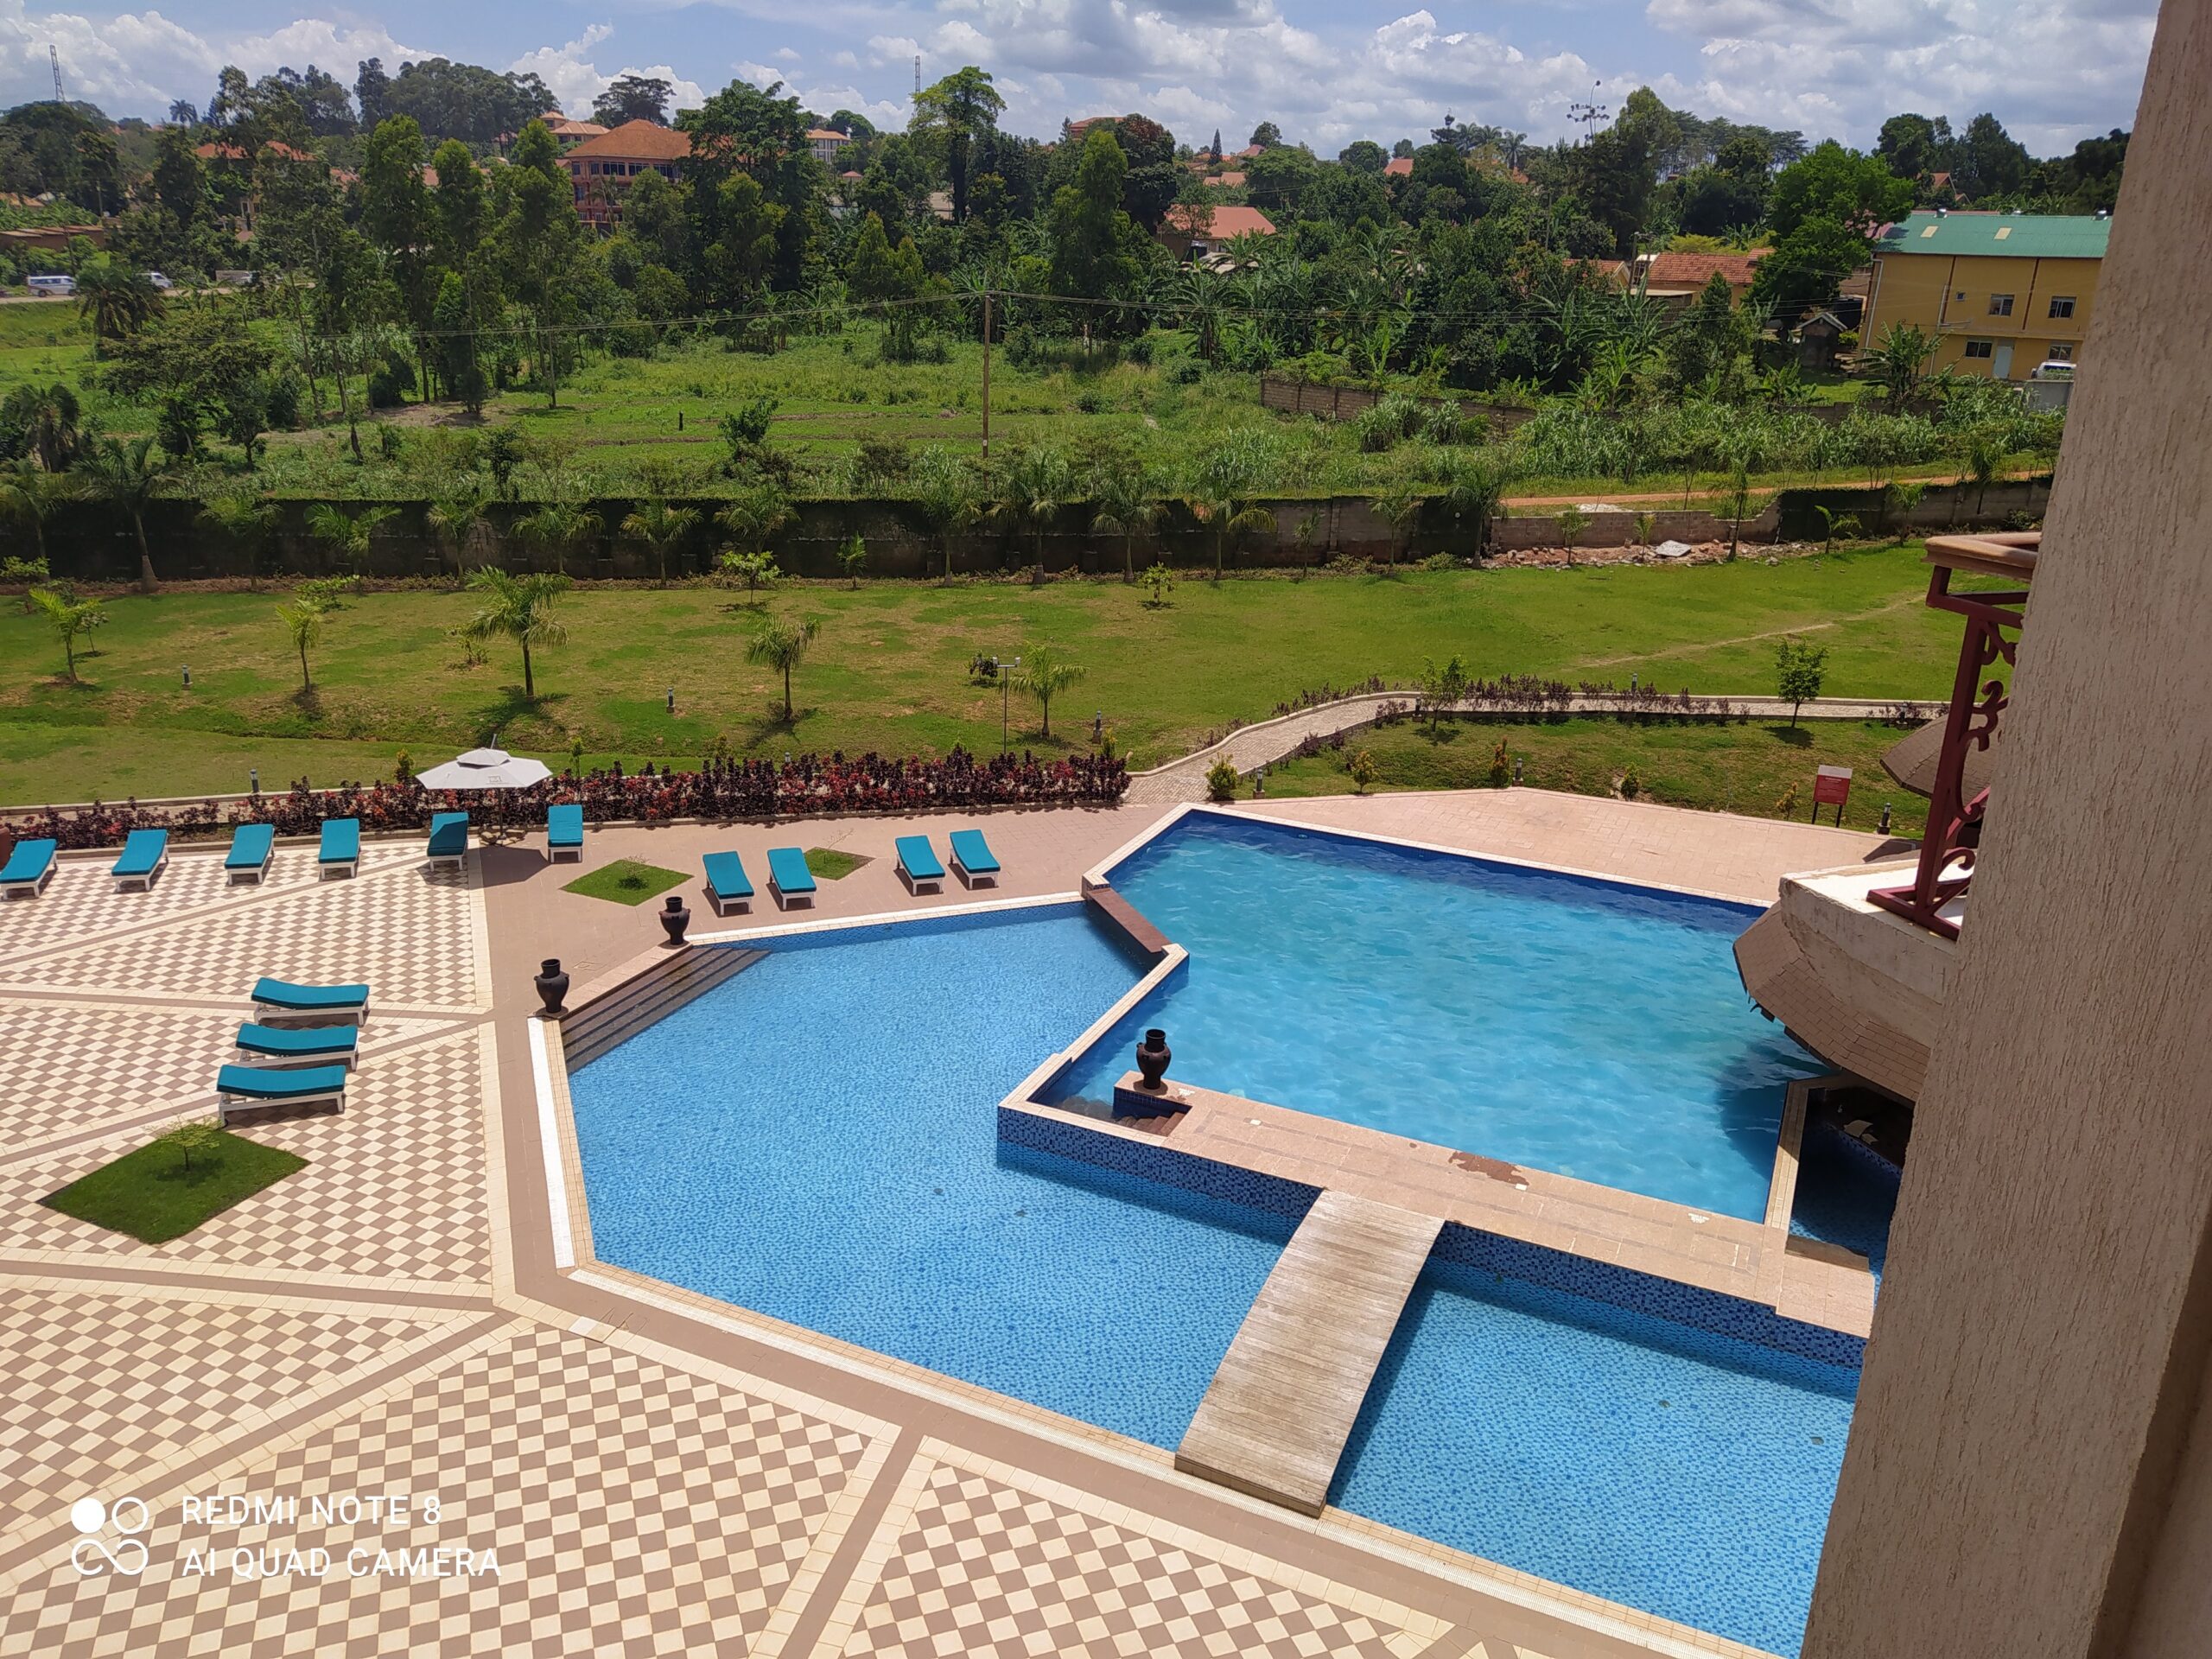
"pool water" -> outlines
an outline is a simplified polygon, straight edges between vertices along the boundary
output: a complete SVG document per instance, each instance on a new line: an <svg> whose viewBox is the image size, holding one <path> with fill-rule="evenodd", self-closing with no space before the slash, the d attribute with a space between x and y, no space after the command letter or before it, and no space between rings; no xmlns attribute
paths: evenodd
<svg viewBox="0 0 2212 1659"><path fill-rule="evenodd" d="M1853 1408L1857 1372L1455 1264L1432 1261L1410 1300L1341 1462L1332 1501L1355 1512L1509 1566L1784 1656L1798 1652Z"/></svg>
<svg viewBox="0 0 2212 1659"><path fill-rule="evenodd" d="M1786 1083L1819 1066L1747 1002L1730 946L1757 912L1751 907L1210 814L1192 814L1112 870L1114 886L1192 959L1071 1069L1052 1098L1105 1101L1144 1027L1163 1027L1174 1055L1170 1074L1185 1082L1748 1220L1764 1217Z"/></svg>
<svg viewBox="0 0 2212 1659"><path fill-rule="evenodd" d="M1000 1145L994 1109L1040 1059L1070 1042L1135 982L1141 972L1075 906L774 939L765 958L574 1074L570 1088L596 1254L603 1260L1170 1448L1179 1440L1220 1357L1295 1222L1214 1203L1185 1192Z"/></svg>
<svg viewBox="0 0 2212 1659"><path fill-rule="evenodd" d="M1878 1287L1885 1269L1889 1232L1900 1185L1900 1173L1864 1147L1854 1145L1835 1124L1816 1118L1808 1122L1802 1140L1789 1226L1791 1234L1845 1247L1867 1258Z"/></svg>

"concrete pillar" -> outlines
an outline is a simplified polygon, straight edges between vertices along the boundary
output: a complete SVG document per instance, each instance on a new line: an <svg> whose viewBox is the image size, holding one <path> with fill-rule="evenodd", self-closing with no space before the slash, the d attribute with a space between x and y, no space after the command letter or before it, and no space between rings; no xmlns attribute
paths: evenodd
<svg viewBox="0 0 2212 1659"><path fill-rule="evenodd" d="M1806 1659L2206 1655L2212 1649L2212 1421L2204 1420L2212 1322L2212 0L2165 0L2049 517L1946 1027L1931 1055L1861 1391L1809 1621Z"/></svg>

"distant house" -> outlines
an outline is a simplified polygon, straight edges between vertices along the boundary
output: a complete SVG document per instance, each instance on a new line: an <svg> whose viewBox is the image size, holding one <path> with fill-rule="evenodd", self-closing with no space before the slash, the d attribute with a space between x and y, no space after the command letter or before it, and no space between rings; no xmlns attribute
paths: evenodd
<svg viewBox="0 0 2212 1659"><path fill-rule="evenodd" d="M1156 234L1159 241L1179 259L1194 264L1221 252L1225 244L1239 235L1273 235L1276 226L1258 209L1245 206L1226 205L1206 207L1179 203L1167 211Z"/></svg>
<svg viewBox="0 0 2212 1659"><path fill-rule="evenodd" d="M1206 185L1217 188L1234 188L1244 187L1248 175L1243 171L1231 170L1203 180Z"/></svg>
<svg viewBox="0 0 2212 1659"><path fill-rule="evenodd" d="M1798 325L1796 334L1799 364L1808 370L1827 370L1834 368L1842 337L1850 331L1846 321L1832 310L1824 308L1813 312Z"/></svg>
<svg viewBox="0 0 2212 1659"><path fill-rule="evenodd" d="M842 149L852 142L849 135L831 129L813 129L805 133L814 159L835 170Z"/></svg>
<svg viewBox="0 0 2212 1659"><path fill-rule="evenodd" d="M1611 279L1625 287L1641 287L1649 298L1687 302L1701 292L1714 274L1720 274L1727 280L1732 296L1739 302L1750 289L1756 267L1768 250L1761 249L1738 254L1713 254L1668 251L1638 256L1631 261L1604 261L1602 268Z"/></svg>
<svg viewBox="0 0 2212 1659"><path fill-rule="evenodd" d="M1411 156L1396 156L1388 160L1382 171L1385 177L1410 177L1414 164Z"/></svg>
<svg viewBox="0 0 2212 1659"><path fill-rule="evenodd" d="M256 156L242 146L217 143L207 143L195 147L194 155L203 161L221 163L251 163ZM263 146L263 152L289 161L310 162L315 159L312 155L278 141L272 141Z"/></svg>
<svg viewBox="0 0 2212 1659"><path fill-rule="evenodd" d="M593 122L571 120L557 111L545 112L541 118L559 143L562 149L566 151L589 139L604 136L610 129Z"/></svg>
<svg viewBox="0 0 2212 1659"><path fill-rule="evenodd" d="M578 214L587 222L607 229L619 223L620 198L639 175L652 170L673 181L677 178L681 163L691 155L690 136L644 120L635 120L581 142L562 156L562 163L571 177Z"/></svg>
<svg viewBox="0 0 2212 1659"><path fill-rule="evenodd" d="M1937 351L1929 367L2022 382L2044 361L2074 362L2087 334L2112 221L2101 215L2042 215L1941 210L1918 213L1884 228L1874 243L1872 276L1860 339L1871 346L1891 324L1916 326L1936 340Z"/></svg>

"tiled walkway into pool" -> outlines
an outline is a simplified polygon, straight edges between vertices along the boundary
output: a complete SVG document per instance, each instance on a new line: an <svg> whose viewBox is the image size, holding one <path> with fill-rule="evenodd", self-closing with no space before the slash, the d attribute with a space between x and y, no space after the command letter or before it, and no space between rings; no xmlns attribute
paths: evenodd
<svg viewBox="0 0 2212 1659"><path fill-rule="evenodd" d="M181 850L152 896L110 894L100 861L68 859L45 899L0 908L0 1435L16 1452L0 1480L0 1650L61 1654L678 1653L747 1646L753 1654L1337 1654L1582 1659L1743 1649L1333 1511L1309 1522L1173 1475L1166 1454L707 1302L599 1270L556 1268L527 1033L537 958L559 954L583 980L650 945L652 915L565 894L532 842L479 852L464 877L427 878L413 838L372 846L355 884L294 880L307 855L287 845L267 890L222 889L207 852ZM308 1169L168 1246L124 1246L38 1206L39 1196L209 1102L202 1077L262 972L359 976L378 988L358 1093L342 1116L248 1128L309 1158ZM1437 797L1325 804L1389 831L1512 855L1546 841L1559 863L1650 879L1671 842L1683 885L1706 887L1716 825L1747 846L1724 892L1763 900L1780 872L1861 857L1872 838L1675 813L1617 836L1618 805L1512 792L1472 799L1456 827ZM594 834L585 866L633 855L689 871L714 846L842 845L877 861L824 892L822 915L913 911L963 899L907 899L887 855L899 821L867 818L776 830L680 826ZM1058 892L1158 817L1131 810L993 816L1009 894ZM182 1519L185 1493L335 1494L435 1491L448 1506L437 1523L236 1528ZM69 1503L131 1495L151 1507L143 1576L79 1575ZM498 1577L352 1577L347 1549L494 1549ZM332 1574L185 1574L187 1550L326 1548L342 1563Z"/></svg>

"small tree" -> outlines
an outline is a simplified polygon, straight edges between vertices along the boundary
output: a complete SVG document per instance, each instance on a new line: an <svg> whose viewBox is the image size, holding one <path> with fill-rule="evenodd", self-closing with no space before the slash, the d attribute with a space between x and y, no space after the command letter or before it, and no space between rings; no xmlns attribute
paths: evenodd
<svg viewBox="0 0 2212 1659"><path fill-rule="evenodd" d="M1573 563L1573 554L1578 537L1588 525L1590 517L1579 505L1567 505L1560 509L1555 516L1555 525L1563 547L1567 552L1569 563Z"/></svg>
<svg viewBox="0 0 2212 1659"><path fill-rule="evenodd" d="M1411 540L1418 528L1427 504L1426 496L1409 483L1401 482L1392 486L1373 499L1375 509L1392 528L1389 565L1395 569L1401 545L1410 549Z"/></svg>
<svg viewBox="0 0 2212 1659"><path fill-rule="evenodd" d="M1045 537L1054 518L1076 494L1078 484L1072 470L1058 449L1041 445L1022 450L995 481L995 499L987 511L987 517L1017 531L1027 531L1034 538L1033 583L1041 584L1045 577Z"/></svg>
<svg viewBox="0 0 2212 1659"><path fill-rule="evenodd" d="M80 468L96 494L122 509L132 524L141 556L140 590L152 594L158 587L144 526L145 509L173 465L167 456L156 460L153 438L143 436L126 441L110 437L101 439L84 459Z"/></svg>
<svg viewBox="0 0 2212 1659"><path fill-rule="evenodd" d="M260 574L259 551L273 529L276 513L275 504L243 493L217 496L204 503L199 515L203 522L228 537L245 555L250 582L257 591Z"/></svg>
<svg viewBox="0 0 2212 1659"><path fill-rule="evenodd" d="M1856 514L1847 512L1840 513L1816 503L1814 510L1821 517L1823 525L1823 553L1831 552L1834 543L1839 537L1847 538L1857 536L1861 529Z"/></svg>
<svg viewBox="0 0 2212 1659"><path fill-rule="evenodd" d="M1121 537L1124 557L1124 583L1134 582L1133 545L1135 537L1148 531L1162 510L1155 478L1139 464L1128 463L1101 467L1094 475L1090 490L1093 502L1092 530Z"/></svg>
<svg viewBox="0 0 2212 1659"><path fill-rule="evenodd" d="M1229 802L1235 798L1239 781L1239 774L1234 764L1229 759L1224 758L1214 762L1208 769L1205 779L1208 798L1217 803Z"/></svg>
<svg viewBox="0 0 2212 1659"><path fill-rule="evenodd" d="M1889 487L1890 499L1897 514L1892 528L1895 543L1900 545L1910 537L1911 528L1910 517L1925 498L1929 486L1924 481L1894 481Z"/></svg>
<svg viewBox="0 0 2212 1659"><path fill-rule="evenodd" d="M1778 697L1792 702L1791 728L1795 729L1803 702L1819 698L1824 677L1825 647L1817 647L1793 637L1786 637L1777 645L1777 683Z"/></svg>
<svg viewBox="0 0 2212 1659"><path fill-rule="evenodd" d="M60 503L78 493L78 482L68 474L48 472L33 454L23 454L0 471L0 518L32 530L36 560L44 561L47 550L44 537L45 523Z"/></svg>
<svg viewBox="0 0 2212 1659"><path fill-rule="evenodd" d="M322 501L310 506L306 518L309 537L332 551L341 563L358 569L365 565L377 527L395 515L397 509L390 506L373 506L352 515Z"/></svg>
<svg viewBox="0 0 2212 1659"><path fill-rule="evenodd" d="M1346 769L1357 794L1365 794L1379 779L1379 767L1371 752L1363 747L1354 750L1348 760Z"/></svg>
<svg viewBox="0 0 2212 1659"><path fill-rule="evenodd" d="M1148 593L1142 603L1148 608L1157 609L1168 607L1171 602L1168 597L1175 585L1173 570L1163 563L1154 562L1143 575L1142 581Z"/></svg>
<svg viewBox="0 0 2212 1659"><path fill-rule="evenodd" d="M697 509L674 506L658 496L644 501L621 521L620 531L624 536L643 543L654 552L658 581L664 586L667 580L667 556L671 549L682 543L696 529L701 519Z"/></svg>
<svg viewBox="0 0 2212 1659"><path fill-rule="evenodd" d="M1212 531L1214 548L1213 575L1217 583L1222 577L1227 548L1236 537L1274 527L1274 515L1252 499L1261 472L1262 456L1252 444L1231 442L1217 448L1200 466L1188 504L1195 518Z"/></svg>
<svg viewBox="0 0 2212 1659"><path fill-rule="evenodd" d="M213 1118L184 1122L175 1126L160 1138L163 1142L176 1148L181 1155L184 1171L190 1173L194 1154L211 1155L223 1141L225 1132Z"/></svg>
<svg viewBox="0 0 2212 1659"><path fill-rule="evenodd" d="M566 555L594 543L604 527L601 517L574 502L556 499L547 502L514 524L517 536L525 545L551 554L556 570L565 572Z"/></svg>
<svg viewBox="0 0 2212 1659"><path fill-rule="evenodd" d="M868 560L868 550L864 538L857 533L849 538L839 549L838 558L841 568L849 579L852 588L856 591Z"/></svg>
<svg viewBox="0 0 2212 1659"><path fill-rule="evenodd" d="M29 596L58 639L64 645L67 678L74 683L78 679L74 661L79 639L86 633L105 624L108 618L98 600L77 601L67 588L41 588L32 589Z"/></svg>
<svg viewBox="0 0 2212 1659"><path fill-rule="evenodd" d="M2002 465L2005 455L2003 444L1996 434L1985 428L1974 430L1968 439L1965 457L1967 473L1977 488L1976 519L1981 518L1985 513L1986 491Z"/></svg>
<svg viewBox="0 0 2212 1659"><path fill-rule="evenodd" d="M1421 678L1422 698L1432 731L1439 728L1444 713L1455 708L1465 695L1470 679L1461 658L1455 655L1440 667L1433 658L1425 658Z"/></svg>
<svg viewBox="0 0 2212 1659"><path fill-rule="evenodd" d="M724 551L719 558L720 568L729 576L745 580L749 600L753 599L761 587L775 585L782 575L772 554L762 549L743 553L732 548Z"/></svg>
<svg viewBox="0 0 2212 1659"><path fill-rule="evenodd" d="M1732 562L1737 556L1742 522L1751 512L1752 496L1749 468L1745 461L1738 459L1734 462L1730 482L1731 531L1728 559Z"/></svg>
<svg viewBox="0 0 2212 1659"><path fill-rule="evenodd" d="M471 482L431 501L426 512L427 524L434 536L449 550L456 571L472 558L478 564L491 563L497 549L498 531L488 510L493 493L480 483Z"/></svg>
<svg viewBox="0 0 2212 1659"><path fill-rule="evenodd" d="M543 573L518 576L492 566L474 572L467 586L485 596L480 609L461 629L464 638L477 643L498 634L516 640L521 651L526 701L535 701L531 648L563 645L567 638L564 627L550 614L559 597L571 584L566 575Z"/></svg>
<svg viewBox="0 0 2212 1659"><path fill-rule="evenodd" d="M23 614L31 614L36 608L33 596L33 589L52 579L49 563L42 554L28 558L12 553L0 557L0 582L24 584L22 608Z"/></svg>
<svg viewBox="0 0 2212 1659"><path fill-rule="evenodd" d="M783 721L787 724L793 721L792 675L820 631L819 620L791 621L764 616L756 624L746 652L747 662L767 666L782 673L784 686Z"/></svg>
<svg viewBox="0 0 2212 1659"><path fill-rule="evenodd" d="M1635 531L1639 544L1647 547L1655 546L1656 525L1656 515L1649 511L1637 512L1634 520Z"/></svg>
<svg viewBox="0 0 2212 1659"><path fill-rule="evenodd" d="M302 692L313 690L309 670L309 650L321 642L324 609L309 602L296 602L279 605L277 613L286 627L292 645L299 658L302 677Z"/></svg>
<svg viewBox="0 0 2212 1659"><path fill-rule="evenodd" d="M1042 710L1041 735L1050 738L1049 715L1052 699L1085 677L1086 671L1066 656L1061 648L1048 643L1038 643L1027 647L1022 653L1022 666L1014 677L1014 687L1037 698Z"/></svg>

